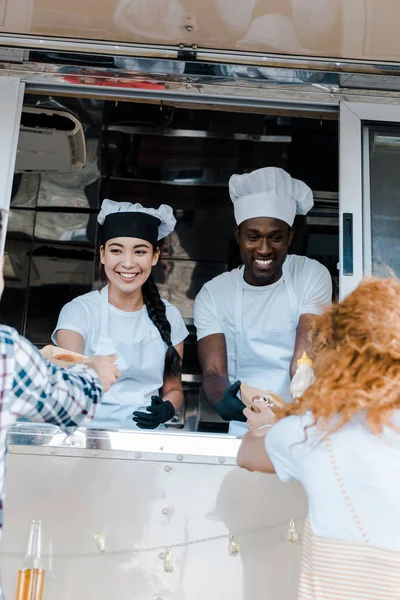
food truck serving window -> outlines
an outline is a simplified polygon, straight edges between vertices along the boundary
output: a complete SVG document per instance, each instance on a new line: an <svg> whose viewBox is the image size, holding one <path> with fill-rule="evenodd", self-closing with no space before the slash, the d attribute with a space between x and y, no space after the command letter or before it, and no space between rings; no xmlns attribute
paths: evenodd
<svg viewBox="0 0 400 600"><path fill-rule="evenodd" d="M228 426L205 401L202 393L193 316L194 299L204 284L214 277L239 265L240 259L233 231L233 213L227 187L230 176L266 166L283 167L294 177L304 181L314 190L315 206L306 218L298 217L295 224L296 233L291 252L317 259L328 268L334 280L337 295L338 231L338 124L336 120L280 114L233 112L135 103L118 103L92 99L58 97L56 103L51 97L26 95L20 141L20 152L13 184L6 251L6 290L1 307L3 321L15 327L41 348L48 344L62 306L77 296L102 287L105 281L99 259L99 235L97 217L102 199L139 202L148 207L171 204L178 222L175 232L163 241L161 258L153 273L161 294L179 309L191 334L185 343L183 373L185 408L167 427L194 431L225 432ZM35 145L32 110L38 115L38 129L52 131L46 138L45 161L36 153L33 163L29 148Z"/></svg>

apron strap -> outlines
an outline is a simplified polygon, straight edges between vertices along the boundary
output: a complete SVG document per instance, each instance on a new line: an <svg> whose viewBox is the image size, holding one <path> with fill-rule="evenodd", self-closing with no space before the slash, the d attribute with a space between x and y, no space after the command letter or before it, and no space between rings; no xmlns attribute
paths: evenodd
<svg viewBox="0 0 400 600"><path fill-rule="evenodd" d="M342 493L344 499L362 537L365 543L369 544L370 542L368 535L353 504L352 503L350 498L348 495L341 477L339 471L336 461L333 449L332 441L329 435L326 438L327 447L330 460L337 483Z"/></svg>
<svg viewBox="0 0 400 600"><path fill-rule="evenodd" d="M108 315L109 311L108 302L108 292L109 284L101 290L101 317L100 334L100 338L108 338Z"/></svg>
<svg viewBox="0 0 400 600"><path fill-rule="evenodd" d="M235 334L239 333L242 329L243 319L243 287L244 267L240 267L236 273L235 298Z"/></svg>
<svg viewBox="0 0 400 600"><path fill-rule="evenodd" d="M239 335L242 331L243 327L243 287L244 267L240 267L236 273L235 298L235 318L234 322L235 340L235 352L236 376L238 371L239 356L238 352L239 340Z"/></svg>
<svg viewBox="0 0 400 600"><path fill-rule="evenodd" d="M293 279L290 273L287 263L287 257L282 267L282 271L284 282L288 296L290 306L294 315L296 316L296 321L298 322L300 314L299 302L296 295L293 282Z"/></svg>

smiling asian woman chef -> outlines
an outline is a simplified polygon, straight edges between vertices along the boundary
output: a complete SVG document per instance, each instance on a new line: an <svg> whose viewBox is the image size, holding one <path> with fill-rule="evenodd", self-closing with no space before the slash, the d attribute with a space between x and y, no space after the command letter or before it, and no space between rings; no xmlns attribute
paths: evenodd
<svg viewBox="0 0 400 600"><path fill-rule="evenodd" d="M235 175L230 179L229 189L237 225L236 236L243 264L240 268L221 275L204 285L195 302L195 324L197 329L199 358L203 375L203 387L207 398L223 419L230 422L229 432L233 435L243 435L246 431L243 402L238 398L240 380L254 387L273 392L290 402L290 375L295 372L297 360L307 347L309 314L319 314L332 300L332 282L328 270L318 262L302 256L288 255L294 232L292 227L296 213L305 215L313 207L313 196L309 187L279 168L267 167L242 175Z"/></svg>
<svg viewBox="0 0 400 600"><path fill-rule="evenodd" d="M52 340L61 347L87 355L106 355L117 353L119 357L116 363L121 371L121 377L104 396L104 400L92 423L93 427L127 429L138 427L144 429L155 429L171 419L182 406L183 398L180 370L183 353L183 342L188 333L179 311L169 303L161 299L151 275L151 268L158 262L160 251L156 243L173 231L176 223L171 207L163 205L157 209L145 208L139 204L119 203L108 199L103 202L97 221L103 226L100 256L109 284L100 291L94 291L76 298L62 309Z"/></svg>

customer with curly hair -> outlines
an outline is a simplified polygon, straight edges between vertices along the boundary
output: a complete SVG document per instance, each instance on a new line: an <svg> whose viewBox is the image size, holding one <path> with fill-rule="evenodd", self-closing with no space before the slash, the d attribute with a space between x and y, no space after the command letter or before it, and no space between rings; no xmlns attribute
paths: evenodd
<svg viewBox="0 0 400 600"><path fill-rule="evenodd" d="M275 412L276 416L266 407L261 415L246 409L250 431L244 439L238 455L238 464L250 470L277 474L282 481L298 480L303 484L309 501L309 513L304 532L303 553L298 595L299 600L400 599L400 282L394 278L382 279L369 278L364 280L352 294L314 319L311 336L316 381L298 400Z"/></svg>

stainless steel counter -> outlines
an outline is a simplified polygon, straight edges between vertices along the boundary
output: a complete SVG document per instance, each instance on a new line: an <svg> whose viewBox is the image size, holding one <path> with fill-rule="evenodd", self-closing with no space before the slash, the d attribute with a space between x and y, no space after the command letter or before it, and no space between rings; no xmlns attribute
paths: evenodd
<svg viewBox="0 0 400 600"><path fill-rule="evenodd" d="M43 564L46 571L44 600L86 600L94 598L98 600L217 600L228 598L234 600L295 600L301 544L288 541L289 522L292 518L300 535L307 509L304 491L296 484L282 484L276 477L250 473L234 467L239 440L228 436L177 433L107 432L81 429L68 439L54 427L19 424L11 430L7 470L7 493L4 534L0 554L3 583L7 599L15 596L17 571L22 565L31 519L41 519L43 526ZM241 549L237 557L229 554L231 535ZM169 551L173 569L167 572L164 561Z"/></svg>

